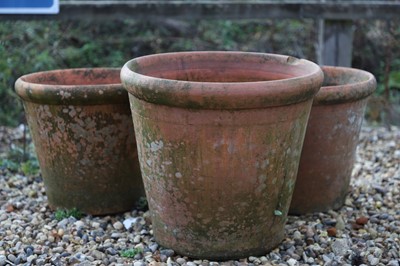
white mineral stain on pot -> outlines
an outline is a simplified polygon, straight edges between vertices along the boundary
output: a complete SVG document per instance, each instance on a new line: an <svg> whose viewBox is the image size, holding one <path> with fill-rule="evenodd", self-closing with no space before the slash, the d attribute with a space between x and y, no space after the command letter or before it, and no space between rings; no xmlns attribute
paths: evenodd
<svg viewBox="0 0 400 266"><path fill-rule="evenodd" d="M266 185L264 184L262 184L258 186L255 191L256 193L260 193L264 190L266 189Z"/></svg>
<svg viewBox="0 0 400 266"><path fill-rule="evenodd" d="M55 121L56 121L57 125L57 127L61 133L64 133L66 128L66 124L64 120L59 117L57 117Z"/></svg>
<svg viewBox="0 0 400 266"><path fill-rule="evenodd" d="M175 175L176 178L182 178L182 174L180 172L176 172Z"/></svg>
<svg viewBox="0 0 400 266"><path fill-rule="evenodd" d="M62 99L67 99L71 97L71 93L62 91L60 91L61 100Z"/></svg>
<svg viewBox="0 0 400 266"><path fill-rule="evenodd" d="M160 141L154 141L150 143L150 148L151 152L155 152L163 148L164 146L164 144L162 140L158 140Z"/></svg>
<svg viewBox="0 0 400 266"><path fill-rule="evenodd" d="M341 130L340 129L344 126L340 123L339 123L335 125L333 129L333 131Z"/></svg>
<svg viewBox="0 0 400 266"><path fill-rule="evenodd" d="M50 111L50 109L48 105L45 105L43 108L44 111L48 118L49 116L49 118L52 117L52 115Z"/></svg>
<svg viewBox="0 0 400 266"><path fill-rule="evenodd" d="M224 144L224 140L222 138L221 140L217 140L213 145L213 148L216 149L223 145Z"/></svg>
<svg viewBox="0 0 400 266"><path fill-rule="evenodd" d="M348 110L347 113L348 118L347 119L351 125L352 124L355 123L357 119L357 112L355 112L352 110Z"/></svg>
<svg viewBox="0 0 400 266"><path fill-rule="evenodd" d="M264 171L268 166L269 164L269 160L267 159L265 160L261 163L261 167Z"/></svg>
<svg viewBox="0 0 400 266"><path fill-rule="evenodd" d="M235 150L234 145L234 143L230 142L228 145L228 146L227 150L229 154L233 154Z"/></svg>
<svg viewBox="0 0 400 266"><path fill-rule="evenodd" d="M348 118L348 122L349 120L350 124L353 124L355 122L356 118L356 117L357 116L353 115L349 117Z"/></svg>
<svg viewBox="0 0 400 266"><path fill-rule="evenodd" d="M76 112L74 108L72 107L70 111L69 112L70 117L74 117L76 114Z"/></svg>

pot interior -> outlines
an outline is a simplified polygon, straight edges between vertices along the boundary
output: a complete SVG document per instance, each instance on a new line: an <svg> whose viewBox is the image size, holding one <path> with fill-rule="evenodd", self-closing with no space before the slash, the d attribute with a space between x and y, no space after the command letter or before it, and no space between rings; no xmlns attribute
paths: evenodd
<svg viewBox="0 0 400 266"><path fill-rule="evenodd" d="M371 77L368 75L362 72L355 69L346 68L324 67L322 69L324 73L324 79L322 87L323 86L335 86L348 85L360 83L368 81Z"/></svg>
<svg viewBox="0 0 400 266"><path fill-rule="evenodd" d="M136 60L128 67L135 72L147 76L164 79L197 82L215 82L219 83L268 81L286 79L298 77L310 74L309 68L297 66L301 60L291 57L284 56L278 57L266 57L251 55L244 56L240 54L229 53L225 54L217 53L199 53L195 55L177 54L171 55L167 54L143 57Z"/></svg>
<svg viewBox="0 0 400 266"><path fill-rule="evenodd" d="M35 73L24 76L21 79L26 82L29 83L45 85L70 86L91 85L99 85L120 84L120 69L104 69L101 68L97 69L74 69L58 70L42 72Z"/></svg>

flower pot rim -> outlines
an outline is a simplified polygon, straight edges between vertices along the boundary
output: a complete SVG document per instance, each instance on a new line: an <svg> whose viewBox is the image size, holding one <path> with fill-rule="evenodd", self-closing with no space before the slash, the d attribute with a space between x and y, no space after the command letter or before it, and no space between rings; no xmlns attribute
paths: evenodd
<svg viewBox="0 0 400 266"><path fill-rule="evenodd" d="M322 84L324 74L318 65L310 61L283 55L263 53L231 51L196 51L194 52L181 52L154 54L135 58L125 63L121 71L121 80L126 90L135 97L148 102L170 106L197 109L249 109L292 104L308 100L316 94ZM273 80L250 81L244 82L202 82L163 78L142 74L137 69L141 68L140 64L160 61L159 64L167 64L171 61L183 61L191 58L195 60L207 58L215 61L219 58L231 60L246 60L251 63L260 65L265 63L277 65L282 69L287 69L288 73L276 72L274 74L288 75L292 68L292 77ZM293 69L304 71L304 74L293 74ZM181 69L173 69L178 71Z"/></svg>
<svg viewBox="0 0 400 266"><path fill-rule="evenodd" d="M324 73L325 79L329 76L336 75L351 75L354 79L349 82L343 82L343 84L327 85L322 85L321 89L315 96L313 104L316 105L333 104L337 104L356 101L366 98L374 92L376 88L376 81L374 75L366 71L354 68L345 67L329 66L321 66L321 68Z"/></svg>
<svg viewBox="0 0 400 266"><path fill-rule="evenodd" d="M41 104L60 105L58 104L73 105L94 105L101 104L128 103L127 94L121 83L109 83L99 82L85 83L85 82L73 84L56 84L57 78L67 74L75 75L83 80L86 76L95 75L99 75L99 79L103 74L103 78L111 73L117 77L119 77L120 68L99 67L97 68L80 68L60 69L36 72L24 75L17 79L15 83L15 90L18 96L27 101ZM91 78L96 81L96 76Z"/></svg>

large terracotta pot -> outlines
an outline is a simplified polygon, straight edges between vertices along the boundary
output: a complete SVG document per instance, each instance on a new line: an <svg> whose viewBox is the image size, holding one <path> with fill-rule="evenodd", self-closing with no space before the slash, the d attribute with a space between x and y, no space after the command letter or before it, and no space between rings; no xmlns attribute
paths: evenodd
<svg viewBox="0 0 400 266"><path fill-rule="evenodd" d="M16 92L23 100L27 119L33 139L41 169L49 204L53 208L77 208L83 212L96 215L120 212L131 209L139 197L144 195L136 149L128 97L120 82L120 69L98 68L100 69L77 69L59 70L35 73L23 76L18 79L15 85Z"/></svg>
<svg viewBox="0 0 400 266"><path fill-rule="evenodd" d="M280 55L236 52L184 52L146 56L134 59L126 63L121 72L121 80L129 93L141 168L153 224L154 236L159 243L189 257L214 259L228 259L263 254L277 245L284 238L284 227L295 181L306 126L313 97L322 85L323 75L318 66L308 61Z"/></svg>
<svg viewBox="0 0 400 266"><path fill-rule="evenodd" d="M326 67L322 67L325 78L323 86L315 98L311 112L301 157L296 185L289 213L298 214L326 211L330 209L339 209L343 204L348 191L360 129L363 119L367 98L376 89L376 82L374 76L367 72L357 69L338 67Z"/></svg>

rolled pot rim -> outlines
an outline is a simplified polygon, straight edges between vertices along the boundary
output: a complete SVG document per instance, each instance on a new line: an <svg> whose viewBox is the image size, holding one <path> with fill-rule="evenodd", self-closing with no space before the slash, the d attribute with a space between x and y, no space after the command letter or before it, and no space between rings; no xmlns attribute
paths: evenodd
<svg viewBox="0 0 400 266"><path fill-rule="evenodd" d="M51 78L57 79L57 75L69 74L78 75L91 75L95 74L104 76L113 71L118 78L121 68L103 67L97 67L95 68L80 68L60 69L36 72L24 75L18 78L15 84L15 91L19 97L26 101L42 104L57 105L94 105L103 104L126 103L128 102L127 92L123 87L121 83L102 83L80 84L52 84ZM43 76L43 82L37 81Z"/></svg>
<svg viewBox="0 0 400 266"><path fill-rule="evenodd" d="M325 66L321 66L321 68L324 73L325 79L329 76L342 74L345 75L350 75L354 76L358 80L353 80L350 82L341 84L333 85L323 85L319 91L314 98L313 105L320 105L337 104L356 101L366 98L374 92L376 88L376 80L373 74L366 71L354 68L347 67Z"/></svg>
<svg viewBox="0 0 400 266"><path fill-rule="evenodd" d="M322 85L323 77L322 71L318 65L310 61L283 55L263 53L230 51L197 51L195 52L182 52L166 53L150 55L135 58L129 61L122 67L121 74L121 81L127 91L137 98L148 102L175 107L180 107L196 109L249 109L292 104L305 101L313 98ZM134 71L134 67L140 67L140 61L145 60L163 60L175 57L184 57L186 56L196 56L213 57L217 56L236 57L244 56L259 57L267 63L271 62L283 65L291 66L295 65L306 69L309 73L293 77L274 80L260 81L236 82L208 82L190 81L161 78L142 74Z"/></svg>

